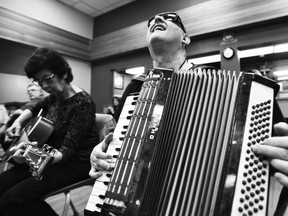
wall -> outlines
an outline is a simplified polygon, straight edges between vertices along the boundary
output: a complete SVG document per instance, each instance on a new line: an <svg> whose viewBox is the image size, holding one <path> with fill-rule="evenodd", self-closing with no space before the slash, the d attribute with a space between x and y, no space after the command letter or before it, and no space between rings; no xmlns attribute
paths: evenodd
<svg viewBox="0 0 288 216"><path fill-rule="evenodd" d="M288 30L287 23L288 17L268 21L234 28L194 37L191 37L191 43L187 49L188 58L203 56L220 52L220 45L225 31L233 31L238 41L238 47L243 49L244 48L252 47L288 41ZM110 99L113 95L112 89L113 83L110 79L112 79L112 77L109 73L112 68L126 68L134 65L145 65L146 71L151 68L152 62L147 48L139 50L118 56L108 58L110 59L99 61L94 61L92 65L92 83L93 83L91 95L98 102L99 110L102 110L102 104L110 103ZM100 96L98 93L99 91L103 92Z"/></svg>
<svg viewBox="0 0 288 216"><path fill-rule="evenodd" d="M110 69L114 69L125 68L142 65L148 70L152 67L152 62L149 55L148 49L147 49L136 52L138 53L133 53L122 56L119 56L114 58L110 58L107 60L99 62L92 62L92 71L91 84L92 82L91 94L93 98L96 102L97 112L102 112L104 107L108 104L111 104L111 99L114 93L113 88L113 74ZM128 85L127 81L125 84ZM117 91L117 95L119 94Z"/></svg>
<svg viewBox="0 0 288 216"><path fill-rule="evenodd" d="M76 85L89 93L91 93L91 63L77 59L68 57L66 57L66 58L72 69L72 71L74 78L72 84Z"/></svg>
<svg viewBox="0 0 288 216"><path fill-rule="evenodd" d="M0 104L7 102L17 101L18 102L23 102L30 101L26 92L26 87L32 82L25 76L20 75L8 74L0 73L0 78L1 82L0 87Z"/></svg>
<svg viewBox="0 0 288 216"><path fill-rule="evenodd" d="M240 1L220 0L214 0L212 1L205 1L180 10L176 11L181 17L187 32L190 37L200 37L204 35L236 28L240 27L244 27L251 24L257 24L266 21L288 16L288 1L284 0L244 0ZM114 31L108 33L94 38L91 43L90 55L92 60L98 60L127 52L130 52L147 47L146 41L147 21L145 21ZM135 14L142 14L143 8L140 7L135 10ZM127 13L123 13L122 16L114 17L116 19L121 19L127 16ZM105 23L106 25L111 26Z"/></svg>
<svg viewBox="0 0 288 216"><path fill-rule="evenodd" d="M0 70L0 104L6 102L15 101L24 102L30 99L26 93L26 88L28 84L30 84L32 80L28 79L23 71L23 68L19 68L18 74L5 73L1 73L1 67ZM91 67L90 63L76 59L71 58L66 56L66 58L71 67L74 78L72 84L76 85L82 88L89 93L91 93Z"/></svg>
<svg viewBox="0 0 288 216"><path fill-rule="evenodd" d="M93 18L76 10L75 10L56 0L24 0L26 1L20 0L0 0L0 6L40 21L59 28L82 36L86 38L93 39Z"/></svg>
<svg viewBox="0 0 288 216"><path fill-rule="evenodd" d="M2 20L11 17L19 19L19 25L23 24L23 19L25 18L25 21L33 20L33 24L39 31L43 31L41 35L43 36L47 30L43 29L43 27L47 27L41 22L50 24L71 32L64 34L60 31L55 30L56 33L60 32L59 34L71 41L75 38L80 38L87 37L92 38L93 19L74 10L55 0L29 0L25 1L7 0L0 0L0 6L13 10L22 15L20 16L13 16L13 13L7 13L6 17L0 15L0 27L6 26L7 22ZM0 98L0 103L11 101L27 101L26 86L32 81L27 79L23 70L28 57L32 54L38 44L26 44L22 41L15 42L12 33L11 38L6 36L0 35ZM91 65L90 61L72 57L74 55L67 55L63 54L66 58L71 66L74 77L73 84L77 85L85 90L89 93L91 93ZM30 36L24 35L22 29L18 33L22 33L24 39ZM59 43L56 43L56 50L60 47ZM70 53L73 45L69 43ZM32 17L34 19L23 17L24 15ZM82 35L76 37L75 34ZM77 45L77 42L73 43Z"/></svg>
<svg viewBox="0 0 288 216"><path fill-rule="evenodd" d="M133 76L128 74L125 74L125 72L119 72L121 73L114 71L113 74L114 74L113 77L114 77L113 80L114 81L113 88L113 96L120 97L121 97L124 92L125 89L130 82L132 80ZM119 77L119 76L123 77L123 87L122 89L118 88L115 88L115 78L117 81L117 77Z"/></svg>

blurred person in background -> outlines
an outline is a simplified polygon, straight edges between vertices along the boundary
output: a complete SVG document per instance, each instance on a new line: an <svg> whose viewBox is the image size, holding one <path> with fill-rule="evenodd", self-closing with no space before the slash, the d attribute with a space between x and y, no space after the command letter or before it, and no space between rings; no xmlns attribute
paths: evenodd
<svg viewBox="0 0 288 216"><path fill-rule="evenodd" d="M107 109L107 110L106 114L110 114L111 115L115 118L115 114L117 111L121 98L114 96L112 99L112 106L108 106ZM116 121L119 119L115 119Z"/></svg>
<svg viewBox="0 0 288 216"><path fill-rule="evenodd" d="M0 142L3 149L6 150L10 146L11 142L11 140L7 140L6 141L7 137L5 138L6 129L12 125L16 118L18 118L26 108L32 107L36 105L37 102L44 98L44 92L41 87L33 83L27 86L27 93L29 98L29 102L25 103L18 108L17 107L14 111L13 109L8 109L11 107L16 107L21 103L15 102L9 102L4 104L5 109L0 109L0 115L5 116L6 116L6 118L5 122L1 122L0 133Z"/></svg>

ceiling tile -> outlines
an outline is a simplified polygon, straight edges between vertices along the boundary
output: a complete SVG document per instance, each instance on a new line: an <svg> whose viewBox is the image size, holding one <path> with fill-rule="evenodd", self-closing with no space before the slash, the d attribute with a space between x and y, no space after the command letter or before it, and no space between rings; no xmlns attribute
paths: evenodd
<svg viewBox="0 0 288 216"><path fill-rule="evenodd" d="M98 9L99 10L100 10L108 6L109 6L109 2L105 0L83 0L85 3L93 7L94 8Z"/></svg>
<svg viewBox="0 0 288 216"><path fill-rule="evenodd" d="M84 3L80 2L75 5L74 6L75 8L85 13L90 15L91 14L95 11L95 9L88 5Z"/></svg>
<svg viewBox="0 0 288 216"><path fill-rule="evenodd" d="M96 17L102 14L113 10L126 4L130 3L136 0L57 0L65 4L74 8L75 9L80 11L93 17Z"/></svg>
<svg viewBox="0 0 288 216"><path fill-rule="evenodd" d="M130 3L130 0L117 0L119 1L115 0L117 1L113 0L114 1L115 1L111 6L115 8L121 7L122 6L128 3Z"/></svg>

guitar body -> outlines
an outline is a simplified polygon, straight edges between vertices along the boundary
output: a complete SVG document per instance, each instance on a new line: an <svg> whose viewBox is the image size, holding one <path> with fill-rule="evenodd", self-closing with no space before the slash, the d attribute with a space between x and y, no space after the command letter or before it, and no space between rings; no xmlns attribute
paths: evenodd
<svg viewBox="0 0 288 216"><path fill-rule="evenodd" d="M37 179L41 179L46 169L47 165L51 164L53 160L53 156L50 153L52 148L48 147L45 144L54 130L53 123L47 119L41 116L36 116L38 117L34 118L29 122L26 125L20 132L20 136L14 139L10 147L4 154L1 158L2 160L7 162L14 163L12 159L14 152L9 150L13 147L16 146L22 142L25 142L24 148L24 152L23 156L25 157L27 163L30 167L33 176ZM37 141L37 146L29 144L34 141Z"/></svg>
<svg viewBox="0 0 288 216"><path fill-rule="evenodd" d="M43 147L43 146L47 141L51 135L54 130L54 128L53 123L49 120L43 117L40 116L31 120L31 123L27 123L29 124L25 126L25 130L27 131L27 134L29 141L37 141L38 144L36 145L39 147Z"/></svg>

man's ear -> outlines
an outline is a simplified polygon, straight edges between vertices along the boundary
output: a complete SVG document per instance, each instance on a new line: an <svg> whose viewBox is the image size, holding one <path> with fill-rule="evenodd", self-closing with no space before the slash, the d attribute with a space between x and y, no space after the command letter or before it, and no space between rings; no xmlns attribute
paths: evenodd
<svg viewBox="0 0 288 216"><path fill-rule="evenodd" d="M189 36L186 34L185 34L182 40L183 43L187 45L186 46L190 44L191 41Z"/></svg>

